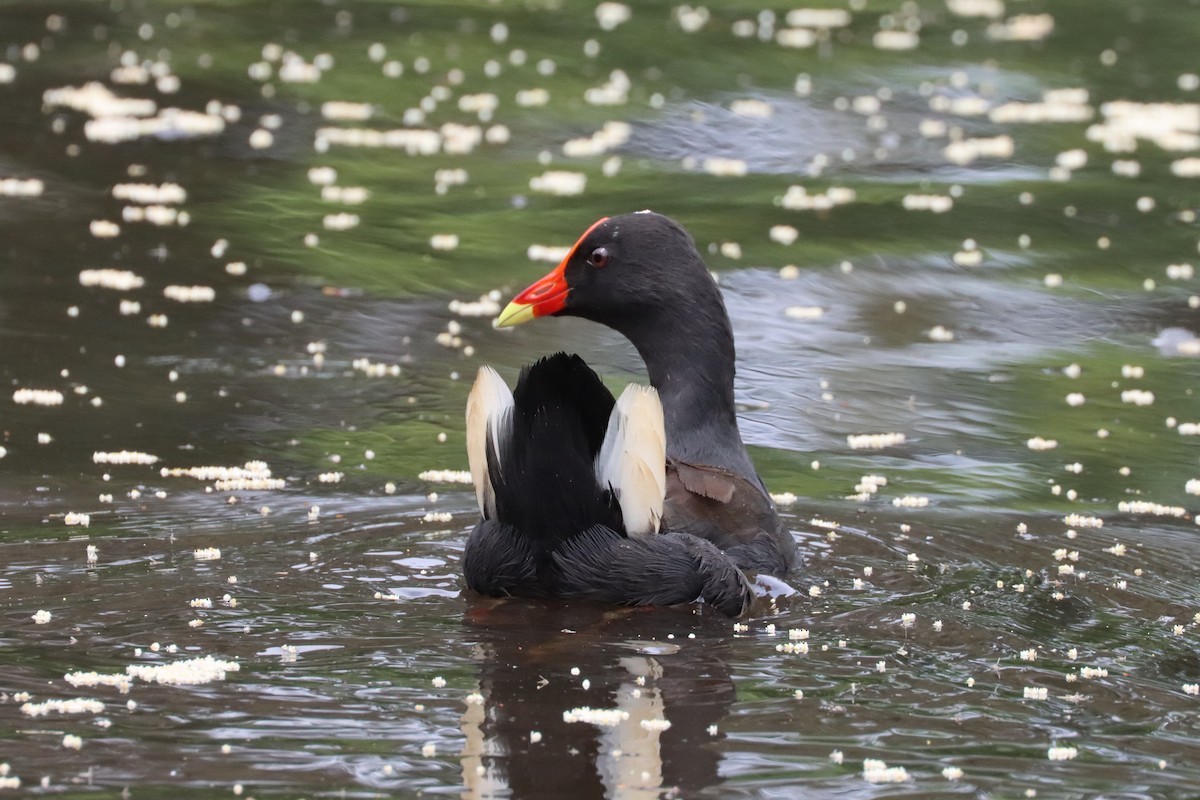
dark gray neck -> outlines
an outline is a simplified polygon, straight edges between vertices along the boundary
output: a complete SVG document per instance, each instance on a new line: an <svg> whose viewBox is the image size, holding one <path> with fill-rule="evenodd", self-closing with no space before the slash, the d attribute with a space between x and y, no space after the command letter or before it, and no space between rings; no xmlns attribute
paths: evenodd
<svg viewBox="0 0 1200 800"><path fill-rule="evenodd" d="M645 362L651 384L658 390L664 411L668 456L689 463L722 467L755 482L755 471L740 435L734 399L735 351L730 321L714 284L707 288L711 296L694 298L700 302L660 309L652 316L641 314L625 318L616 328L630 339Z"/></svg>

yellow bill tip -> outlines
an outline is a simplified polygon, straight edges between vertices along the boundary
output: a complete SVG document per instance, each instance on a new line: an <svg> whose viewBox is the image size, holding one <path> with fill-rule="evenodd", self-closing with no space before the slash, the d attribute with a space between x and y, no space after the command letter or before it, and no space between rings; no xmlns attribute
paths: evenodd
<svg viewBox="0 0 1200 800"><path fill-rule="evenodd" d="M495 320L493 324L495 328L511 327L531 321L535 318L533 305L514 302L509 303Z"/></svg>

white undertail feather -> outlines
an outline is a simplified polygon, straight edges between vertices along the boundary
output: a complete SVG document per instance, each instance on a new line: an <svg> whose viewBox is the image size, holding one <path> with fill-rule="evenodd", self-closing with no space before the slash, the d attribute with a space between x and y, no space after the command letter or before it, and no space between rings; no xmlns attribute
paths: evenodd
<svg viewBox="0 0 1200 800"><path fill-rule="evenodd" d="M496 513L496 502L494 486L488 471L487 444L490 437L494 453L501 454L504 440L503 433L511 426L511 417L514 401L511 391L496 371L490 367L484 365L479 370L474 384L468 396L466 407L466 435L469 466L481 515L488 519L494 518Z"/></svg>
<svg viewBox="0 0 1200 800"><path fill-rule="evenodd" d="M614 406L600 451L595 462L596 475L601 484L612 488L620 506L627 534L631 536L651 535L658 532L663 512L666 481L665 447L666 441L663 411L657 391L652 387L630 384L624 391Z"/></svg>

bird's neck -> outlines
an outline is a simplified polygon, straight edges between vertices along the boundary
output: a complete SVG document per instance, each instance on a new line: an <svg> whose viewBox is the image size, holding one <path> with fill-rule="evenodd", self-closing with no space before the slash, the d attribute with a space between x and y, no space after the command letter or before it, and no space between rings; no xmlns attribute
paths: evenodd
<svg viewBox="0 0 1200 800"><path fill-rule="evenodd" d="M723 467L752 480L755 473L740 435L734 399L735 349L731 326L723 303L712 287L718 313L690 313L693 309L672 309L653 318L641 316L628 322L622 331L635 346L646 365L650 382L658 391L663 407L669 457L692 463Z"/></svg>

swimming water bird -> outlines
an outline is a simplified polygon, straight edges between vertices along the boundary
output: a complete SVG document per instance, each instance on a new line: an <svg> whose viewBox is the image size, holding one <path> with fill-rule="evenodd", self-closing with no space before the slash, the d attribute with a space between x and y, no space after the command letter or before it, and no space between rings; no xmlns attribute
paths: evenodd
<svg viewBox="0 0 1200 800"><path fill-rule="evenodd" d="M746 609L752 596L743 570L783 575L797 563L796 547L754 469L738 429L733 389L735 352L731 324L719 291L688 233L675 221L649 211L598 220L583 234L559 266L519 294L501 313L496 326L511 326L549 315L578 316L604 324L629 338L645 362L651 387L629 386L617 401L579 357L557 354L523 369L513 393L493 370L482 367L467 402L468 456L482 518L468 539L463 563L468 586L486 595L580 597L625 604L675 604L701 599L734 617Z"/></svg>

